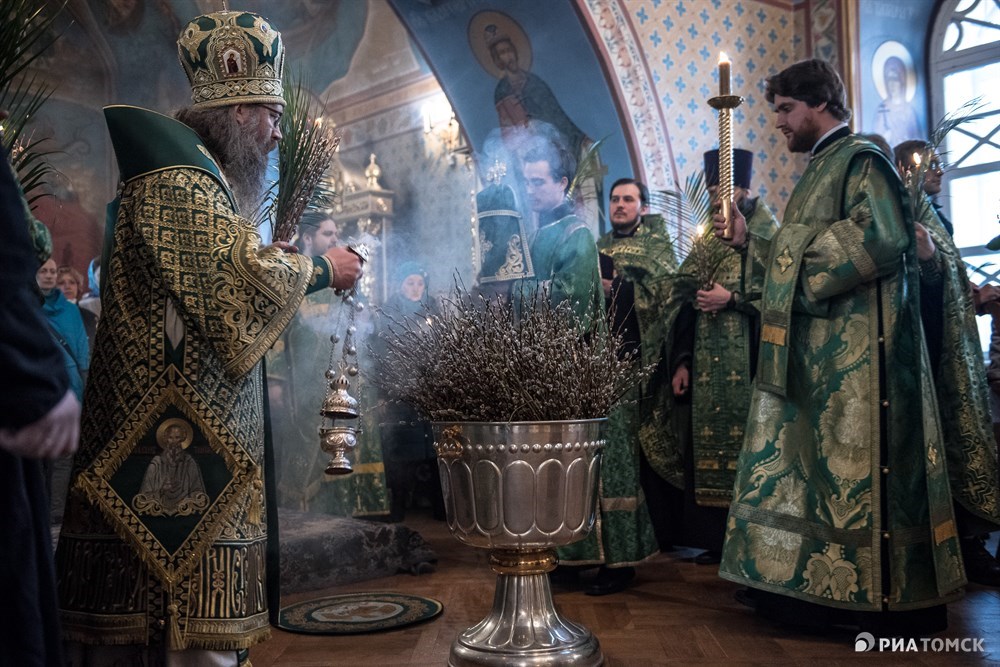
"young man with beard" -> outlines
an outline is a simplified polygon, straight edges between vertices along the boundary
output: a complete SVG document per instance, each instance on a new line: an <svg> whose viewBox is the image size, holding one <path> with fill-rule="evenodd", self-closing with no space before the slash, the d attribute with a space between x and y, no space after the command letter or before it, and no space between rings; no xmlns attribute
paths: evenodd
<svg viewBox="0 0 1000 667"><path fill-rule="evenodd" d="M103 314L84 402L81 443L57 554L60 606L74 664L237 664L238 652L266 639L276 602L266 584L275 583L276 544L268 545L270 458L262 357L292 318L305 293L327 287L350 289L362 271L359 258L346 249L334 248L317 257L289 254L274 246L264 248L250 218L262 193L267 156L281 136L283 47L280 36L264 18L248 12L226 11L197 17L185 27L178 42L180 58L193 87L193 105L177 114L179 121L134 107L109 107L105 112L120 167L122 184L103 262ZM195 461L208 499L190 512L167 512L135 501L148 465L162 451L156 433L168 423L192 430L184 452Z"/></svg>
<svg viewBox="0 0 1000 667"><path fill-rule="evenodd" d="M724 238L725 219L717 213L713 223L722 242L745 253L749 272L763 274L761 341L757 372L720 567L721 577L751 586L758 613L795 623L856 625L876 636L915 636L939 631L946 626L945 603L960 598L965 581L949 483L952 453L942 446L941 423L920 321L918 271L913 222L904 204L903 186L888 159L874 144L851 133L844 85L835 70L823 60L801 61L767 79L766 94L791 153L811 153L811 159L788 202L780 230L770 241L749 233L743 215L733 206L731 239ZM984 516L997 516L995 453L992 469L985 472L968 498Z"/></svg>
<svg viewBox="0 0 1000 667"><path fill-rule="evenodd" d="M324 253L338 243L338 232L336 222L323 212L313 211L304 214L299 225L298 252L310 256Z"/></svg>
<svg viewBox="0 0 1000 667"><path fill-rule="evenodd" d="M597 576L583 591L589 595L606 595L624 590L635 576L634 566L657 553L657 541L640 480L641 458L640 433L645 430L655 433L656 415L652 412L659 401L654 400L648 385L635 389L609 417L607 445L602 463L597 525L584 540L559 549L559 558L564 567L554 578L572 579L579 568L600 566ZM611 187L610 208L613 231L601 237L597 245L603 255L613 263L614 275L602 275L603 292L609 304L609 325L625 339L621 354L636 355L636 363L655 363L663 353L667 292L677 267L673 247L660 216L648 215L648 189L636 179L624 178L616 181Z"/></svg>

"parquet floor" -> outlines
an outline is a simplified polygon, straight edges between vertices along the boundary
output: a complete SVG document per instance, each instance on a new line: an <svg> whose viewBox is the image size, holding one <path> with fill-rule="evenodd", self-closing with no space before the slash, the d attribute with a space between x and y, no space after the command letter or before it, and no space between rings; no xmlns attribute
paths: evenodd
<svg viewBox="0 0 1000 667"><path fill-rule="evenodd" d="M964 600L949 606L949 628L940 638L984 638L985 653L969 654L920 652L896 653L855 653L853 633L805 634L763 621L732 598L737 586L717 578L714 568L681 561L688 553L661 554L638 568L638 576L632 587L623 593L597 598L557 587L553 589L556 605L562 615L589 628L599 639L607 667L634 667L660 665L789 665L828 666L853 665L860 660L871 665L1000 665L1000 590L971 585ZM457 634L482 619L491 608L495 579L488 567L486 552L464 546L451 537L444 523L417 515L406 522L420 532L440 555L436 572L418 576L404 574L321 591L287 596L283 604L340 593L383 590L422 595L440 600L445 607L442 615L430 622L390 632L340 637L300 635L274 630L272 639L250 651L254 667L313 667L331 665L358 667L389 665L446 666L450 645Z"/></svg>

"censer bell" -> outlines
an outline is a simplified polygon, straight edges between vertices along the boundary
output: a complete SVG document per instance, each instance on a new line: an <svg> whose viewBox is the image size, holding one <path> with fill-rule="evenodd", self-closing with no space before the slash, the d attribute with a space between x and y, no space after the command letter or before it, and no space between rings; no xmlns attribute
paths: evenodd
<svg viewBox="0 0 1000 667"><path fill-rule="evenodd" d="M332 475L350 474L353 470L346 453L353 449L357 442L357 430L352 426L335 425L335 426L320 428L321 449L332 456L326 467L326 473ZM357 419L359 415L358 402L348 391L350 384L345 374L341 373L330 385L331 391L324 401L321 411L323 417L332 420Z"/></svg>
<svg viewBox="0 0 1000 667"><path fill-rule="evenodd" d="M345 475L354 472L347 454L356 447L360 428L338 424L338 420L357 420L360 415L359 401L349 394L350 385L347 375L355 376L359 374L357 362L357 347L354 342L356 313L363 310L363 304L357 300L356 289L351 289L343 298L344 308L337 309L340 315L347 313L346 333L341 346L340 373L335 372L334 357L340 337L336 332L330 336L331 346L329 366L325 373L326 380L330 380L320 412L324 422L318 430L321 449L332 456L324 472L330 475ZM355 243L347 247L365 262L369 259L369 249L366 243Z"/></svg>
<svg viewBox="0 0 1000 667"><path fill-rule="evenodd" d="M330 385L332 392L328 393L321 409L321 414L330 419L356 419L359 415L359 401L348 393L349 382L345 374L341 373Z"/></svg>
<svg viewBox="0 0 1000 667"><path fill-rule="evenodd" d="M357 443L356 430L350 426L336 426L320 429L321 448L333 458L328 462L325 472L331 475L341 475L353 473L351 463L347 456L347 452L355 447Z"/></svg>

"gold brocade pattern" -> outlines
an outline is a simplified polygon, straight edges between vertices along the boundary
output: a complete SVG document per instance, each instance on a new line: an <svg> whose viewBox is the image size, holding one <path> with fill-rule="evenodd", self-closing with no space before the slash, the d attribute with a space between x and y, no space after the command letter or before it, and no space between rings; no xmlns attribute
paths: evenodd
<svg viewBox="0 0 1000 667"><path fill-rule="evenodd" d="M74 478L57 553L60 601L66 637L89 644L165 643L172 648L238 649L263 641L268 636L264 570L266 528L260 484L264 453L263 375L259 364L264 352L294 314L314 273L311 259L260 248L256 231L234 213L221 183L203 172L172 168L129 182L123 192L102 294L103 312L84 401L80 451L74 462ZM185 451L196 461L209 501L207 508L185 516L135 513L133 501L158 446L156 430L174 418L191 424L192 441ZM166 333L169 318L181 318L183 335L170 339Z"/></svg>
<svg viewBox="0 0 1000 667"><path fill-rule="evenodd" d="M758 386L754 392L720 567L721 578L821 605L858 610L906 610L946 602L965 584L947 480L940 418L918 310L913 231L900 202L901 185L890 164L858 137L843 137L813 159L789 200L782 231L804 224L815 232L802 253L787 334L787 392L780 395ZM771 261L764 296L788 285L788 274ZM780 255L781 247L772 242L772 257ZM763 352L757 378L765 371Z"/></svg>
<svg viewBox="0 0 1000 667"><path fill-rule="evenodd" d="M943 312L943 342L938 377L938 401L941 407L949 477L955 500L969 511L996 524L1000 524L1000 490L998 486L998 453L994 443L987 397L989 391L982 368L982 358L973 302L966 267L951 237L940 223L931 206L926 206L922 221L938 249L944 277Z"/></svg>
<svg viewBox="0 0 1000 667"><path fill-rule="evenodd" d="M253 481L258 474L257 465L237 443L225 438L225 432L215 432L206 419L212 412L194 387L172 367L154 383L144 400L124 423L122 429L102 451L90 468L79 476L76 483L114 521L127 516L128 524L115 524L123 538L135 541L142 561L163 581L173 581L186 574L195 563L197 558L217 536L221 524L238 504L246 507ZM111 480L145 434L157 425L167 406L179 407L208 441L211 448L225 460L227 468L234 473L232 481L206 512L195 530L178 550L169 551L157 537L132 510L112 485Z"/></svg>
<svg viewBox="0 0 1000 667"><path fill-rule="evenodd" d="M156 254L153 259L160 268L164 286L199 324L217 352L226 359L226 371L234 375L244 374L259 361L291 319L312 277L312 261L305 256L284 253L275 248L259 250L260 236L245 220L233 215L224 191L211 175L191 170L171 170L128 185L124 191L121 218L136 218L138 230ZM141 211L132 211L125 205L126 197L133 197L144 204ZM195 277L181 267L198 267L201 272Z"/></svg>
<svg viewBox="0 0 1000 667"><path fill-rule="evenodd" d="M515 234L509 239L506 255L506 260L505 264L501 266L497 273L497 277L501 280L517 278L524 274L525 270L524 259L524 253L520 236Z"/></svg>
<svg viewBox="0 0 1000 667"><path fill-rule="evenodd" d="M284 104L282 78L284 63L284 47L279 33L261 16L249 12L223 11L208 14L195 18L185 26L177 42L178 55L192 88L192 99L197 109L239 103Z"/></svg>

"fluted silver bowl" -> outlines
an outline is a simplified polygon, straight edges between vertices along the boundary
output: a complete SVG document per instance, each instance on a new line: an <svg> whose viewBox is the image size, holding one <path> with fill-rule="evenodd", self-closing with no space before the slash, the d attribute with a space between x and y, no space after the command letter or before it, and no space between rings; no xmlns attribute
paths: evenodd
<svg viewBox="0 0 1000 667"><path fill-rule="evenodd" d="M592 420L500 423L490 422L434 422L433 427L448 525L455 538L471 546L495 549L534 549L565 545L583 538L593 528L603 439L601 429L606 419Z"/></svg>

